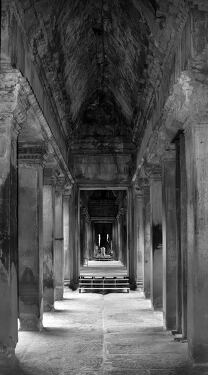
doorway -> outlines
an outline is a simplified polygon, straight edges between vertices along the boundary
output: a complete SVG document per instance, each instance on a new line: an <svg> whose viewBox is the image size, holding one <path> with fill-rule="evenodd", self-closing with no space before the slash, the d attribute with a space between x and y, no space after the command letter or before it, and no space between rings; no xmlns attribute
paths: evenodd
<svg viewBox="0 0 208 375"><path fill-rule="evenodd" d="M127 276L127 190L113 190L81 190L80 193L80 276L109 277L116 277Z"/></svg>

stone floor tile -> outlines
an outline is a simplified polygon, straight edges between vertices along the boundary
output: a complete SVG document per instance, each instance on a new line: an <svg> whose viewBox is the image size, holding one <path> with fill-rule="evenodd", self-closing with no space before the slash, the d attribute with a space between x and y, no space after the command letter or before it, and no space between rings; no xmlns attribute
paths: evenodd
<svg viewBox="0 0 208 375"><path fill-rule="evenodd" d="M18 361L14 366L0 366L0 375L136 375L208 375L206 372L201 373L193 372L189 367L186 343L174 342L172 335L168 332L164 331L162 313L152 311L149 301L145 300L142 293L134 292L127 294L111 294L105 295L95 294L80 294L67 289L63 301L56 302L55 311L44 314L44 329L42 333L32 332L20 332L16 353Z"/></svg>

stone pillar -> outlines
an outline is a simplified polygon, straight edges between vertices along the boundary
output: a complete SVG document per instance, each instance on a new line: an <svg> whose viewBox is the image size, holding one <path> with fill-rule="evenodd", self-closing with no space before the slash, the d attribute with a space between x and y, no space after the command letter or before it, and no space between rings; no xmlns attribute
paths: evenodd
<svg viewBox="0 0 208 375"><path fill-rule="evenodd" d="M121 228L120 213L119 213L117 217L117 230L118 246L118 260L121 261L122 254L121 241Z"/></svg>
<svg viewBox="0 0 208 375"><path fill-rule="evenodd" d="M137 273L137 262L135 261L137 258L137 249L135 235L135 216L134 209L135 211L134 201L133 190L131 187L128 192L128 215L127 226L128 230L127 237L127 245L128 257L127 255L128 268L130 287L133 291L134 290L136 289Z"/></svg>
<svg viewBox="0 0 208 375"><path fill-rule="evenodd" d="M163 272L162 265L162 191L161 174L161 170L159 167L155 167L151 172L150 179L150 202L151 238L151 257L150 261L151 269L150 290L151 300L152 306L157 309L162 308L162 294L163 296L162 277Z"/></svg>
<svg viewBox="0 0 208 375"><path fill-rule="evenodd" d="M85 217L85 208L83 207L81 207L80 218L80 265L83 266L84 264L85 253L86 239L86 234Z"/></svg>
<svg viewBox="0 0 208 375"><path fill-rule="evenodd" d="M177 227L177 247L176 288L176 331L183 334L182 335L183 338L187 338L187 179L186 174L185 151L185 137L183 132L180 132L175 139L176 149L176 205Z"/></svg>
<svg viewBox="0 0 208 375"><path fill-rule="evenodd" d="M92 226L92 237L93 251L93 258L95 255L95 248L96 244L95 233L95 226L93 221Z"/></svg>
<svg viewBox="0 0 208 375"><path fill-rule="evenodd" d="M117 240L117 220L115 220L112 225L112 240L113 254L115 261L117 258L117 245L118 247Z"/></svg>
<svg viewBox="0 0 208 375"><path fill-rule="evenodd" d="M118 238L119 254L119 259L122 263L123 261L123 232L122 234L123 228L123 209L120 209L119 215L118 218Z"/></svg>
<svg viewBox="0 0 208 375"><path fill-rule="evenodd" d="M185 137L183 133L180 136L180 194L180 218L181 216L180 225L180 230L181 236L180 234L181 258L181 279L182 301L182 311L181 322L182 334L183 338L187 338L187 271L187 213L187 177L186 164L185 141Z"/></svg>
<svg viewBox="0 0 208 375"><path fill-rule="evenodd" d="M115 260L118 260L119 258L119 244L118 229L118 221L116 218L115 223Z"/></svg>
<svg viewBox="0 0 208 375"><path fill-rule="evenodd" d="M18 144L18 231L19 271L19 317L21 330L42 330L43 303L43 156L44 150L42 145L34 145Z"/></svg>
<svg viewBox="0 0 208 375"><path fill-rule="evenodd" d="M91 222L89 216L87 216L86 225L86 258L89 259L90 255L91 239Z"/></svg>
<svg viewBox="0 0 208 375"><path fill-rule="evenodd" d="M69 240L69 236L71 236L71 234L69 224L69 209L70 195L70 191L66 191L64 194L63 207L63 218L64 224L63 222L64 230L64 279L66 280L70 280L70 259Z"/></svg>
<svg viewBox="0 0 208 375"><path fill-rule="evenodd" d="M137 283L138 287L143 285L143 280L144 274L143 276L144 268L144 227L143 206L143 193L141 189L136 190L135 198L135 202L134 206L135 210L135 241L137 256L136 260L137 264Z"/></svg>
<svg viewBox="0 0 208 375"><path fill-rule="evenodd" d="M55 295L54 290L54 227L55 211L54 213L55 205L55 190L54 185L55 181L54 179L53 170L47 168L44 171L43 201L43 253L44 251L43 260L43 293L44 307L44 311L49 311L53 310L54 306Z"/></svg>
<svg viewBox="0 0 208 375"><path fill-rule="evenodd" d="M81 209L80 220L80 253L81 265L85 265L87 261L89 258L89 217L86 207L82 207Z"/></svg>
<svg viewBox="0 0 208 375"><path fill-rule="evenodd" d="M8 68L3 68L1 63L0 82L0 175L0 302L0 358L11 357L14 353L15 347L18 339L17 324L18 313L17 284L17 258L18 254L17 247L17 179L16 156L17 132L17 123L14 119L13 114L16 106L18 93L18 73Z"/></svg>
<svg viewBox="0 0 208 375"><path fill-rule="evenodd" d="M176 326L176 275L177 253L177 245L176 240L177 236L176 213L176 154L175 150L170 150L165 153L162 164L162 179L163 199L162 197L163 205L163 211L162 215L163 219L162 223L163 225L163 305L164 325L167 330L175 330Z"/></svg>
<svg viewBox="0 0 208 375"><path fill-rule="evenodd" d="M128 268L128 257L127 240L127 213L125 208L123 209L122 222L122 241L123 245L122 260L124 265Z"/></svg>
<svg viewBox="0 0 208 375"><path fill-rule="evenodd" d="M63 198L65 179L59 176L56 187L55 196L55 227L54 250L54 269L55 291L55 300L63 300L64 280L64 254L63 219Z"/></svg>
<svg viewBox="0 0 208 375"><path fill-rule="evenodd" d="M70 273L71 277L70 281L70 285L72 289L76 289L77 288L79 284L80 264L80 239L79 241L80 231L78 223L80 219L78 211L79 211L79 193L76 185L73 185L72 189L70 202L69 209L70 214L69 215L70 231L72 235L71 237L70 235L70 251L71 257L70 255L71 260L70 265Z"/></svg>
<svg viewBox="0 0 208 375"><path fill-rule="evenodd" d="M151 238L150 217L150 190L149 186L146 186L142 189L144 189L144 293L146 298L150 298L150 285L151 265Z"/></svg>
<svg viewBox="0 0 208 375"><path fill-rule="evenodd" d="M208 240L208 150L207 146L208 142L208 123L200 123L194 124L185 132L186 148L187 187L187 197L188 211L187 215L188 253L188 307L188 344L190 355L195 363L208 364L208 300L207 296L208 288L208 252L207 248Z"/></svg>

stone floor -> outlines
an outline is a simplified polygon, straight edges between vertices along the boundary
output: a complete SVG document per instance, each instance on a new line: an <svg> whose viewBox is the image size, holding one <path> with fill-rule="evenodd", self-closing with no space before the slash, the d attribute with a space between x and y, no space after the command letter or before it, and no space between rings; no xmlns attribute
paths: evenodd
<svg viewBox="0 0 208 375"><path fill-rule="evenodd" d="M19 332L19 342L16 349L17 361L12 367L11 362L4 366L1 362L0 375L108 375L193 375L208 374L208 371L192 371L188 360L186 343L175 342L171 334L162 329L162 316L160 312L153 312L150 308L150 303L138 292L131 292L127 294L80 294L76 292L72 292L68 289L65 293L64 300L55 304L55 312L44 314L44 329L42 333L26 332Z"/></svg>

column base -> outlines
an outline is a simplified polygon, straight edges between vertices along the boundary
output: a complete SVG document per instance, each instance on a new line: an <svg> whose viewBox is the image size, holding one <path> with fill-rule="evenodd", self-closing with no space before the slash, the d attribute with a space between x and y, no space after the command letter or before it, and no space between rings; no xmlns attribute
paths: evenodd
<svg viewBox="0 0 208 375"><path fill-rule="evenodd" d="M45 302L44 305L44 312L50 312L55 311L54 304L51 304L47 302Z"/></svg>
<svg viewBox="0 0 208 375"><path fill-rule="evenodd" d="M163 326L166 330L171 331L177 330L176 329L176 322L174 316L173 318L169 317L167 317L164 313L163 311Z"/></svg>
<svg viewBox="0 0 208 375"><path fill-rule="evenodd" d="M129 280L130 290L134 290L133 291L137 290L137 284L135 280L131 279Z"/></svg>
<svg viewBox="0 0 208 375"><path fill-rule="evenodd" d="M63 286L59 287L55 287L55 301L58 301L63 300Z"/></svg>
<svg viewBox="0 0 208 375"><path fill-rule="evenodd" d="M54 299L55 292L53 288L44 288L43 296L44 306L44 312L49 312L54 310L54 306L55 298Z"/></svg>
<svg viewBox="0 0 208 375"><path fill-rule="evenodd" d="M144 291L144 294L146 299L150 299L150 291Z"/></svg>
<svg viewBox="0 0 208 375"><path fill-rule="evenodd" d="M0 348L0 363L5 360L9 360L9 361L13 359L15 360L15 347L13 346L2 345L1 343Z"/></svg>
<svg viewBox="0 0 208 375"><path fill-rule="evenodd" d="M71 280L70 280L69 284L69 288L73 290L74 291L78 289L79 285L79 279L75 278Z"/></svg>
<svg viewBox="0 0 208 375"><path fill-rule="evenodd" d="M15 355L15 348L13 347L8 346L0 345L0 372L2 375L5 374L16 374L16 370L18 365L18 361Z"/></svg>
<svg viewBox="0 0 208 375"><path fill-rule="evenodd" d="M30 314L21 314L20 318L19 316L20 326L20 331L42 331L43 328L42 319L41 319L34 315Z"/></svg>

